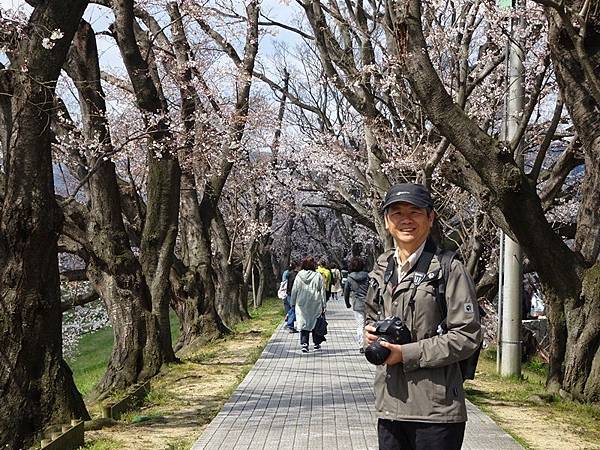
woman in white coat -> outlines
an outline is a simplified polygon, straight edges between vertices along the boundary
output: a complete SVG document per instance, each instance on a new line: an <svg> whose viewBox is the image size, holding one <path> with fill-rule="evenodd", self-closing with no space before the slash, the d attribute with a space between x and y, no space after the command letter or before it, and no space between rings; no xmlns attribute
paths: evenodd
<svg viewBox="0 0 600 450"><path fill-rule="evenodd" d="M291 294L290 305L295 308L296 318L296 326L300 331L300 339L302 352L307 353L309 350L309 336L312 331L313 336L314 350L319 349L322 342L326 340L325 337L314 333L314 329L318 319L325 310L326 302L325 291L323 281L321 275L315 270L317 266L315 259L311 257L307 257L302 262L300 271L295 278Z"/></svg>

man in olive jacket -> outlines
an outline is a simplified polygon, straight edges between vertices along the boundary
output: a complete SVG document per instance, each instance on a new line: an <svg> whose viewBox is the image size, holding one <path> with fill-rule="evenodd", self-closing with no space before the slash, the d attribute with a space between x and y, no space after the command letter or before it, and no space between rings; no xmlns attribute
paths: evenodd
<svg viewBox="0 0 600 450"><path fill-rule="evenodd" d="M424 186L416 184L400 184L392 187L386 195L383 206L385 225L395 242L395 248L381 255L370 275L371 280L365 306L365 337L368 345L376 340L374 322L389 317L400 317L409 329L412 338L410 343L400 345L380 342L390 353L383 365L377 366L374 385L378 420L379 449L417 449L453 450L461 448L467 419L462 376L458 362L467 358L479 347L482 337L478 309L473 282L462 263L456 260L452 261L447 278L445 297L447 306L446 327L441 327L443 314L436 298L436 289L443 276L438 255L434 256L422 281L414 283L414 269L426 246L434 219L433 204L430 194ZM392 277L386 276L386 271L392 261L395 272Z"/></svg>

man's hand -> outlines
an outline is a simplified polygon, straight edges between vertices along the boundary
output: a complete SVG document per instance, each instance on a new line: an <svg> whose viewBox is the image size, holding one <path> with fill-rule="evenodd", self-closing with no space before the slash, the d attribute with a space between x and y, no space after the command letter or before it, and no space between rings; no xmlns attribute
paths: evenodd
<svg viewBox="0 0 600 450"><path fill-rule="evenodd" d="M366 325L364 329L364 335L367 342L367 345L370 345L378 339L377 335L370 333L375 331L375 328L370 325Z"/></svg>
<svg viewBox="0 0 600 450"><path fill-rule="evenodd" d="M397 364L403 362L402 346L397 344L392 344L388 342L383 341L379 343L384 347L390 350L390 354L384 363L388 366L392 366Z"/></svg>
<svg viewBox="0 0 600 450"><path fill-rule="evenodd" d="M399 363L403 361L401 345L395 344L391 344L381 340L380 344L384 347L390 350L390 354L384 363L389 366L392 366ZM378 339L378 336L371 333L375 331L375 328L370 325L366 325L364 331L365 329L364 335L368 345L370 345Z"/></svg>

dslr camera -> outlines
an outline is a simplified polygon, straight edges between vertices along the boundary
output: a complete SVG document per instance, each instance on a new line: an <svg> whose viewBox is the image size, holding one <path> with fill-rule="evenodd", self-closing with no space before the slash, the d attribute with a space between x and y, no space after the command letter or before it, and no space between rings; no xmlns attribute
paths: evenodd
<svg viewBox="0 0 600 450"><path fill-rule="evenodd" d="M381 346L380 342L384 341L393 344L403 345L411 342L412 338L411 333L404 322L399 317L393 317L375 322L372 326L376 329L370 333L379 336L377 340L370 345L365 350L365 356L370 363L377 365L382 365L390 354L390 350Z"/></svg>

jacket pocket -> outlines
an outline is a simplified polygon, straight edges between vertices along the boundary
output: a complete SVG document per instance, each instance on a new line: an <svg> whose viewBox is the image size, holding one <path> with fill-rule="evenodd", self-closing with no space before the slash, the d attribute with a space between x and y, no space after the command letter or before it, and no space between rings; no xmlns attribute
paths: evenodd
<svg viewBox="0 0 600 450"><path fill-rule="evenodd" d="M380 412L384 410L385 399L386 393L386 373L385 366L381 367L377 367L375 372L374 383L375 405L376 410Z"/></svg>
<svg viewBox="0 0 600 450"><path fill-rule="evenodd" d="M437 328L441 321L441 315L439 306L437 303L435 293L435 286L431 283L424 283L418 286L415 296L415 303L414 328L416 331L416 339L420 340L428 338L436 334Z"/></svg>
<svg viewBox="0 0 600 450"><path fill-rule="evenodd" d="M450 380L447 379L447 367L441 367L439 368L431 369L432 388L432 401L436 404L447 404L453 402L448 394L450 389L451 392Z"/></svg>

